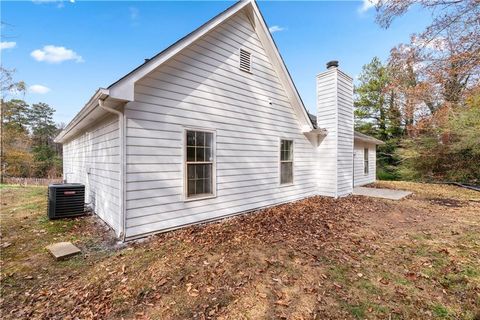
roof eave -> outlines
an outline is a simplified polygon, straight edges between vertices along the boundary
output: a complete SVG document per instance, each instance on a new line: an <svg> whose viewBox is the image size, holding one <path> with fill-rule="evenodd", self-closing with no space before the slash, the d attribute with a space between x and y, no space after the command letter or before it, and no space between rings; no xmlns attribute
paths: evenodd
<svg viewBox="0 0 480 320"><path fill-rule="evenodd" d="M77 114L59 134L55 137L54 142L57 143L63 143L82 123L84 123L87 118L98 105L98 99L106 99L109 95L109 89L99 88L95 93L84 106Z"/></svg>
<svg viewBox="0 0 480 320"><path fill-rule="evenodd" d="M354 134L354 140L373 144L378 145L383 145L386 143L382 141L373 137L360 133L355 131Z"/></svg>

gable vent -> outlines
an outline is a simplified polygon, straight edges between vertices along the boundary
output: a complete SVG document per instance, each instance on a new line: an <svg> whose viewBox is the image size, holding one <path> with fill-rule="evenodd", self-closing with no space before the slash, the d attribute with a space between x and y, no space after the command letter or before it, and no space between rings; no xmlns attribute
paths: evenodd
<svg viewBox="0 0 480 320"><path fill-rule="evenodd" d="M239 66L240 70L248 72L251 72L251 53L245 50L241 49L240 50L240 57Z"/></svg>

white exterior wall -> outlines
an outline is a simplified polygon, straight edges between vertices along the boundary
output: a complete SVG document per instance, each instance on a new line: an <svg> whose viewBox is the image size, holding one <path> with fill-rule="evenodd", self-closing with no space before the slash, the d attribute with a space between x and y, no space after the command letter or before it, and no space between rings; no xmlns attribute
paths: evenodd
<svg viewBox="0 0 480 320"><path fill-rule="evenodd" d="M374 144L359 141L355 141L354 148L354 186L360 186L375 182L376 178L376 145ZM367 174L364 173L364 148L369 148L369 173Z"/></svg>
<svg viewBox="0 0 480 320"><path fill-rule="evenodd" d="M243 13L239 13L218 27L136 84L135 89L135 102L128 104L125 111L127 122L126 134L127 174L126 190L127 238L137 237L150 233L217 218L272 205L312 196L318 193L318 179L316 175L316 149L305 137L288 98L258 37L249 21ZM184 186L183 141L184 129L192 127L216 130L216 198L184 202ZM294 140L294 185L283 186L279 185L279 148L281 138ZM240 71L238 67L238 54L240 47L252 52L252 74Z"/></svg>
<svg viewBox="0 0 480 320"><path fill-rule="evenodd" d="M91 206L95 213L119 234L121 213L120 212L119 181L119 141L118 116L109 116L74 138L63 144L63 166L64 178L70 183L80 183L85 184L86 191L85 195L87 204Z"/></svg>
<svg viewBox="0 0 480 320"><path fill-rule="evenodd" d="M334 197L347 195L351 193L353 188L352 176L353 174L353 136L354 132L353 113L353 90L352 79L336 68L331 68L317 76L317 123L320 128L327 129L328 133L323 139L319 147L318 166L319 190L320 194Z"/></svg>
<svg viewBox="0 0 480 320"><path fill-rule="evenodd" d="M317 168L318 174L319 194L327 196L336 197L337 193L336 189L337 183L337 177L335 173L337 172L337 141L338 137L337 126L337 77L336 70L330 69L318 75L316 80L317 94L317 125L321 128L326 129L328 133L322 140L318 148Z"/></svg>
<svg viewBox="0 0 480 320"><path fill-rule="evenodd" d="M338 110L338 119L337 128L338 132L337 159L337 196L343 196L351 194L353 190L353 160L354 138L354 126L353 103L353 83L351 78L339 70L337 70L337 88Z"/></svg>

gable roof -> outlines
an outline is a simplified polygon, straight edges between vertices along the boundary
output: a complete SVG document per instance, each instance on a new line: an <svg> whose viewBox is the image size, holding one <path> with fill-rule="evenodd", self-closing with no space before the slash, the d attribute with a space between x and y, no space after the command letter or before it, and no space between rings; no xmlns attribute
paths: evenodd
<svg viewBox="0 0 480 320"><path fill-rule="evenodd" d="M242 0L229 7L224 11L208 21L203 25L165 49L108 87L111 96L120 99L133 101L133 87L134 83L159 67L165 62L225 21L240 11L244 10L263 44L272 64L276 70L278 76L297 115L299 121L306 126L305 130L309 131L314 128L313 124L308 116L308 112L300 96L275 42L257 5L255 0Z"/></svg>
<svg viewBox="0 0 480 320"><path fill-rule="evenodd" d="M98 119L102 114L105 115L109 112L98 107L98 100L93 99L98 95L99 90L103 93L102 98L111 103L119 105L134 100L134 84L139 80L156 69L168 60L223 22L242 10L244 10L265 48L265 50L270 57L272 65L276 69L278 77L284 88L300 123L303 124L302 131L307 132L315 129L315 125L310 118L308 113L274 40L258 7L255 0L241 0L208 21L198 28L177 41L118 80L113 83L106 89L99 88L96 93L75 117L55 139L56 142L61 143L65 142L69 137L87 127L94 120L91 116L87 122L81 122L87 117L79 117L79 115L95 109L95 118Z"/></svg>
<svg viewBox="0 0 480 320"><path fill-rule="evenodd" d="M130 78L137 80L158 67L169 58L173 56L181 50L189 45L230 17L245 7L249 1L239 1L234 4L212 18L196 29L179 39L175 42L149 59L145 59L145 62L140 65L107 87L107 89L111 89Z"/></svg>

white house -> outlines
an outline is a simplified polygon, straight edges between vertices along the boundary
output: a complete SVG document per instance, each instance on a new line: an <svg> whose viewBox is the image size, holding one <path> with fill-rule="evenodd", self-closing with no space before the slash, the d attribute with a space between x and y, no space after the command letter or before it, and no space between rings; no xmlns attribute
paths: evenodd
<svg viewBox="0 0 480 320"><path fill-rule="evenodd" d="M330 63L329 68L317 76L317 116L310 117L296 89L255 1L240 1L105 89L99 89L55 140L63 144L64 160L64 179L68 182L77 182L86 184L86 201L99 216L114 229L119 238L127 240L196 223L203 222L316 195L338 197L350 194L354 186L375 181L375 150L379 140L354 132L353 125L352 79L337 68L339 64Z"/></svg>

